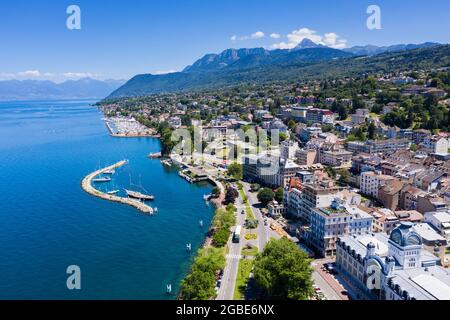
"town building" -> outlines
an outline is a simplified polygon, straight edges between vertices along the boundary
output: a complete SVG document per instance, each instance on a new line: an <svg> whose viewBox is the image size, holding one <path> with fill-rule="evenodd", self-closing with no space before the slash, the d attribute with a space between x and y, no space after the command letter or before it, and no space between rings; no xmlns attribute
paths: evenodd
<svg viewBox="0 0 450 320"><path fill-rule="evenodd" d="M347 151L341 148L335 146L327 150L319 150L320 158L320 163L326 166L330 166L336 168L350 168L352 164L352 158L353 154L351 152Z"/></svg>
<svg viewBox="0 0 450 320"><path fill-rule="evenodd" d="M347 150L351 152L358 153L366 153L370 154L375 153L381 153L403 149L409 149L410 143L407 139L388 139L386 140L369 140L365 142L357 141L352 141L347 143Z"/></svg>
<svg viewBox="0 0 450 320"><path fill-rule="evenodd" d="M318 162L318 154L317 150L313 149L303 149L301 150L297 150L295 156L297 164L302 165L312 165Z"/></svg>
<svg viewBox="0 0 450 320"><path fill-rule="evenodd" d="M301 219L306 222L310 222L310 216L313 209L320 208L325 208L330 206L332 202L336 197L339 192L344 188L336 186L332 180L324 180L313 183L305 184L303 189L301 205L299 211Z"/></svg>
<svg viewBox="0 0 450 320"><path fill-rule="evenodd" d="M381 174L377 172L363 172L360 177L360 189L361 193L371 196L377 199L379 198L379 191L380 187L385 186L388 181L396 179L394 177L386 175Z"/></svg>
<svg viewBox="0 0 450 320"><path fill-rule="evenodd" d="M439 211L429 212L425 213L424 216L425 222L429 223L435 230L449 242L450 242L450 211L448 210L442 210L444 211Z"/></svg>
<svg viewBox="0 0 450 320"><path fill-rule="evenodd" d="M342 200L338 199L334 199L329 208L318 208L312 210L310 227L306 233L311 233L305 236L306 241L310 247L322 257L332 257L336 255L336 244L338 237L345 235L364 234L371 232L373 217L355 206L345 206Z"/></svg>
<svg viewBox="0 0 450 320"><path fill-rule="evenodd" d="M393 229L400 223L400 219L397 217L393 211L385 208L374 208L369 210L370 214L374 217L373 228L374 233L383 233L390 234Z"/></svg>
<svg viewBox="0 0 450 320"><path fill-rule="evenodd" d="M336 266L352 284L358 288L356 299L403 300L450 300L450 271L438 265L440 259L423 248L423 242L419 234L415 232L411 223L401 223L389 236L383 233L347 236L340 237L337 242Z"/></svg>
<svg viewBox="0 0 450 320"><path fill-rule="evenodd" d="M450 254L448 254L448 241L433 228L430 224L426 223L418 223L413 226L413 230L421 237L423 244L423 248L436 256L440 259L440 264L445 267L448 267L449 263Z"/></svg>
<svg viewBox="0 0 450 320"><path fill-rule="evenodd" d="M357 109L355 113L351 115L352 121L351 119L352 125L359 125L365 123L368 118L369 120L369 115L370 111L367 109Z"/></svg>
<svg viewBox="0 0 450 320"><path fill-rule="evenodd" d="M448 203L441 197L434 194L426 194L419 196L417 202L417 208L416 210L423 214L427 213L428 212L433 212L437 211L444 210L449 207L449 203Z"/></svg>
<svg viewBox="0 0 450 320"><path fill-rule="evenodd" d="M286 160L289 159L294 159L296 155L296 153L299 148L297 143L293 141L284 141L281 143L280 150L281 158Z"/></svg>
<svg viewBox="0 0 450 320"><path fill-rule="evenodd" d="M378 191L378 198L385 208L395 211L399 207L400 199L400 193L404 185L404 182L394 179L390 179L392 180L387 180L385 185L380 187Z"/></svg>
<svg viewBox="0 0 450 320"><path fill-rule="evenodd" d="M284 215L285 211L285 209L284 205L277 202L277 201L273 201L269 203L268 208L268 213L270 217L274 218L278 218Z"/></svg>
<svg viewBox="0 0 450 320"><path fill-rule="evenodd" d="M296 218L300 217L300 210L302 198L303 183L302 183L300 178L296 177L290 179L289 185L285 189L283 197L283 201L285 209L286 214Z"/></svg>

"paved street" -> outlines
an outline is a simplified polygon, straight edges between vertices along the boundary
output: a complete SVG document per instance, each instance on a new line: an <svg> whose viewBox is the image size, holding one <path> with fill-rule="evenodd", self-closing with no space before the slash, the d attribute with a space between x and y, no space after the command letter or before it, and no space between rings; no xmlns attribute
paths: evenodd
<svg viewBox="0 0 450 320"><path fill-rule="evenodd" d="M258 248L260 252L263 250L272 237L276 239L280 239L280 235L275 232L268 226L264 226L264 217L260 209L256 208L255 209L255 205L259 204L257 197L257 193L250 192L250 183L243 183L248 199L254 215L256 219L257 219L259 223L258 227L255 231L258 236Z"/></svg>
<svg viewBox="0 0 450 320"><path fill-rule="evenodd" d="M314 267L313 279L316 285L319 286L328 300L349 300L348 296L341 293L347 291L341 283L334 276L327 272L322 269L323 264L331 260L321 259L323 260L316 260L312 263L313 269Z"/></svg>
<svg viewBox="0 0 450 320"><path fill-rule="evenodd" d="M226 257L226 266L224 270L224 274L222 279L222 283L218 293L217 300L233 300L236 279L241 255L241 251L247 242L248 243L256 245L259 251L262 251L271 237L278 239L280 236L267 226L264 225L264 218L260 210L254 207L254 205L259 203L256 194L250 192L250 185L247 183L243 183L246 194L255 217L259 222L258 228L251 232L257 234L258 237L256 241L249 241L245 240L244 235L246 231L243 229L241 236L241 240L239 244L233 243L230 238L228 245L229 251ZM236 201L235 205L237 209L237 225L243 226L246 220L245 207L243 200L239 194L239 197ZM245 214L241 214L243 210Z"/></svg>
<svg viewBox="0 0 450 320"><path fill-rule="evenodd" d="M231 237L229 240L228 247L229 251L226 257L226 267L225 267L221 286L218 293L217 300L233 300L234 294L235 285L243 243L246 240L243 238L244 230L241 233L241 239L240 243L233 243ZM236 217L237 219L237 225L244 226L246 215L241 213L243 209L245 213L245 206L241 197L239 197L236 201L235 205L237 209ZM234 233L235 228L234 226L233 231Z"/></svg>
<svg viewBox="0 0 450 320"><path fill-rule="evenodd" d="M312 275L313 280L315 284L319 287L325 296L327 300L342 300L341 296L334 291L334 290L318 272L314 271Z"/></svg>

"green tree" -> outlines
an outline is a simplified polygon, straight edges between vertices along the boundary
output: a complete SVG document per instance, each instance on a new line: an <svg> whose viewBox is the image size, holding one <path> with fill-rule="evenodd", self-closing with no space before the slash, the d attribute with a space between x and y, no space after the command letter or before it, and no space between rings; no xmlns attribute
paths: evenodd
<svg viewBox="0 0 450 320"><path fill-rule="evenodd" d="M235 162L231 164L230 164L228 168L228 175L231 177L236 180L241 180L243 177L243 167L242 165Z"/></svg>
<svg viewBox="0 0 450 320"><path fill-rule="evenodd" d="M339 104L337 108L337 111L339 116L339 120L346 120L348 116L348 111L346 107L342 104Z"/></svg>
<svg viewBox="0 0 450 320"><path fill-rule="evenodd" d="M250 189L252 192L256 192L259 191L260 187L260 185L256 183L255 183L251 185Z"/></svg>
<svg viewBox="0 0 450 320"><path fill-rule="evenodd" d="M260 202L265 206L267 206L268 203L274 200L275 195L273 191L271 189L267 188L262 188L258 193L257 197Z"/></svg>
<svg viewBox="0 0 450 320"><path fill-rule="evenodd" d="M294 130L296 126L296 122L292 120L291 119L288 123L288 127L290 130Z"/></svg>
<svg viewBox="0 0 450 320"><path fill-rule="evenodd" d="M227 244L230 235L230 231L227 228L223 227L214 233L213 238L213 245L218 248L223 247Z"/></svg>
<svg viewBox="0 0 450 320"><path fill-rule="evenodd" d="M222 209L217 209L215 214L214 217L212 224L215 228L221 228L226 227L224 228L229 228L235 224L236 222L235 211L228 210Z"/></svg>
<svg viewBox="0 0 450 320"><path fill-rule="evenodd" d="M313 293L312 269L310 264L311 262L306 253L301 250L298 246L286 238L282 238L278 240L272 239L267 245L263 252L256 257L254 268L254 274L257 285L261 288L270 299L295 300L307 300Z"/></svg>
<svg viewBox="0 0 450 320"><path fill-rule="evenodd" d="M217 271L223 269L226 263L224 249L212 248L201 249L196 257L192 266L190 274L182 281L181 286L180 295L183 300L207 300L216 297L215 286L216 282L215 275Z"/></svg>
<svg viewBox="0 0 450 320"><path fill-rule="evenodd" d="M368 126L368 139L373 140L376 138L376 128L373 122L369 122L371 123Z"/></svg>
<svg viewBox="0 0 450 320"><path fill-rule="evenodd" d="M341 185L345 185L345 186L350 184L351 182L351 177L352 177L350 173L347 169L340 169L337 171L337 175L338 173L340 177L338 181Z"/></svg>
<svg viewBox="0 0 450 320"><path fill-rule="evenodd" d="M284 193L284 189L281 187L276 190L274 198L278 203L282 203L283 201Z"/></svg>
<svg viewBox="0 0 450 320"><path fill-rule="evenodd" d="M226 192L225 197L225 199L224 204L228 205L229 204L233 204L235 201L237 197L238 199L239 194L237 190L233 188L229 187Z"/></svg>

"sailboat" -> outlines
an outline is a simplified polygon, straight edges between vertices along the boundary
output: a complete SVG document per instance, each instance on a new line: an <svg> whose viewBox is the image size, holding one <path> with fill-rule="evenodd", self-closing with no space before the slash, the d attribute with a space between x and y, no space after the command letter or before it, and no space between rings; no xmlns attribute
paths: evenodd
<svg viewBox="0 0 450 320"><path fill-rule="evenodd" d="M133 191L132 191L125 189L125 191L128 197L140 200L147 200L149 201L154 200L154 196L150 195L147 195L139 192Z"/></svg>
<svg viewBox="0 0 450 320"><path fill-rule="evenodd" d="M99 177L101 178L97 178L92 181L95 183L103 183L110 182L111 180L111 178L109 177Z"/></svg>
<svg viewBox="0 0 450 320"><path fill-rule="evenodd" d="M110 191L107 191L107 194L110 195L115 195L119 193L121 191L119 190L114 190Z"/></svg>
<svg viewBox="0 0 450 320"><path fill-rule="evenodd" d="M155 199L153 195L150 195L135 191L125 189L125 191L128 197L143 201L151 201ZM139 187L146 192L146 190L142 187L142 183L140 183ZM133 185L131 179L131 173L130 176L130 186ZM141 182L141 178L140 176L140 180Z"/></svg>

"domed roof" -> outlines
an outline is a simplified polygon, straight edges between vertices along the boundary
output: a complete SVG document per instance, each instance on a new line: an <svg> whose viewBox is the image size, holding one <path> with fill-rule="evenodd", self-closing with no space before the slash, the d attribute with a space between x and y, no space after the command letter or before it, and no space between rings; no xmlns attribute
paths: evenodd
<svg viewBox="0 0 450 320"><path fill-rule="evenodd" d="M415 232L412 230L413 224L409 222L402 222L398 227L393 230L390 236L390 240L397 244L398 245L403 247L407 246L422 245L422 240L420 236Z"/></svg>

